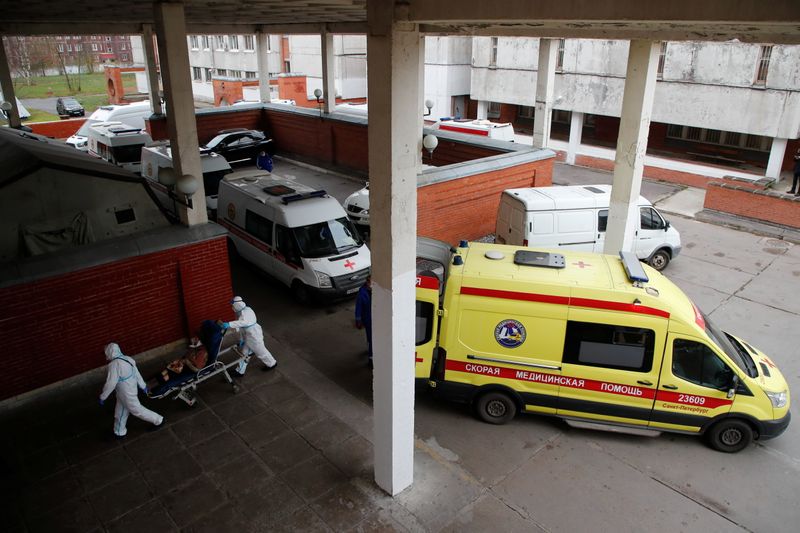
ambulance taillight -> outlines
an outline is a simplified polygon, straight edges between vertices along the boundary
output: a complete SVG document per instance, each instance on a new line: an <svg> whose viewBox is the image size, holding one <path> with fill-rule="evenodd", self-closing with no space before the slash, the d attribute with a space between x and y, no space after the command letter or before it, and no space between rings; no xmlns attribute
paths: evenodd
<svg viewBox="0 0 800 533"><path fill-rule="evenodd" d="M523 239L523 246L528 246L528 239Z"/></svg>

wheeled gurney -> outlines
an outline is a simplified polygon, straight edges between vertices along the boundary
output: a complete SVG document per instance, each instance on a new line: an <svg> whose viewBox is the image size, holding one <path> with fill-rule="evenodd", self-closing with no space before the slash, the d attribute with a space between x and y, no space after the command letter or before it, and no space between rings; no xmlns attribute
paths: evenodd
<svg viewBox="0 0 800 533"><path fill-rule="evenodd" d="M222 374L225 379L232 387L232 392L237 393L239 388L229 373L229 369L237 366L243 361L248 362L251 354L244 354L236 344L223 348L225 337L227 330L218 325L214 320L204 320L201 326L199 337L207 351L208 357L205 365L195 373L185 366L179 374L171 376L169 380L165 382L156 377L148 381L148 398L159 399L170 397L184 401L187 405L192 406L196 403L196 391L199 384L218 375Z"/></svg>

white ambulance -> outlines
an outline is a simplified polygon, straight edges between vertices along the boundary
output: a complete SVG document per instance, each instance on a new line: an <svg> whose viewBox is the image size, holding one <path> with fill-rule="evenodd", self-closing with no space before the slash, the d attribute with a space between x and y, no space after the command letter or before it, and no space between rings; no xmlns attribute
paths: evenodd
<svg viewBox="0 0 800 533"><path fill-rule="evenodd" d="M499 205L496 226L496 243L536 247L560 247L572 250L602 253L604 244L611 192L611 185L588 185L584 186L562 186L510 189L503 191ZM637 221L633 251L639 259L646 262L661 272L681 251L680 234L648 200L641 196L638 201L640 216Z"/></svg>
<svg viewBox="0 0 800 533"><path fill-rule="evenodd" d="M232 243L239 255L290 287L297 300L305 302L313 298L332 299L355 295L370 273L371 262L370 251L338 201L323 190L316 190L290 179L259 171L248 171L227 175L219 184L217 222L229 230Z"/></svg>
<svg viewBox="0 0 800 533"><path fill-rule="evenodd" d="M151 116L152 113L149 100L125 105L112 105L102 106L96 109L86 120L76 133L68 138L65 143L81 151L88 151L88 139L90 128L95 124L103 122L122 122L134 128L145 128L145 119Z"/></svg>
<svg viewBox="0 0 800 533"><path fill-rule="evenodd" d="M472 135L477 135L499 140L514 142L515 138L515 133L511 123L495 123L488 120L456 119L448 118L442 118L434 124L432 128L441 130Z"/></svg>
<svg viewBox="0 0 800 533"><path fill-rule="evenodd" d="M141 156L142 148L153 144L153 140L145 130L119 122L101 122L92 125L89 129L88 136L89 146L88 153L137 174L141 172Z"/></svg>

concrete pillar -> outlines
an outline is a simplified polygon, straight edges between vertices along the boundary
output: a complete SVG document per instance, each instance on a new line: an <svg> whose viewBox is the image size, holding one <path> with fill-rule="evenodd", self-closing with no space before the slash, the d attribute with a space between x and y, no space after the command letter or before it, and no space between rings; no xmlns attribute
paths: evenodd
<svg viewBox="0 0 800 533"><path fill-rule="evenodd" d="M182 222L189 226L206 223L207 215L193 99L191 72L189 61L186 28L183 3L154 3L156 30L161 70L167 109L167 125L172 155L173 167L178 177L188 175L197 180L199 186L192 198L193 205L191 209L179 204L179 215Z"/></svg>
<svg viewBox="0 0 800 533"><path fill-rule="evenodd" d="M322 78L324 103L324 112L327 114L333 112L336 106L335 71L335 63L333 34L323 31L321 35Z"/></svg>
<svg viewBox="0 0 800 533"><path fill-rule="evenodd" d="M551 126L555 71L558 47L558 40L550 39L539 39L539 56L538 60L533 139L533 146L539 148L546 148L549 141Z"/></svg>
<svg viewBox="0 0 800 533"><path fill-rule="evenodd" d="M269 41L270 35L259 30L256 34L257 48L257 58L259 83L260 102L270 102L271 98L269 74Z"/></svg>
<svg viewBox="0 0 800 533"><path fill-rule="evenodd" d="M414 348L416 218L416 178L421 156L422 108L422 82L424 63L422 37L416 24L394 21L394 0L374 0L367 3L369 28L367 43L370 66L368 70L368 97L370 108L370 126L368 131L371 219L373 330L374 367L373 380L375 479L378 485L391 495L396 495L412 483L414 446Z"/></svg>
<svg viewBox="0 0 800 533"><path fill-rule="evenodd" d="M163 107L161 102L157 58L152 25L148 24L143 24L142 28L143 30L142 35L143 45L145 56L149 96L153 115L163 115Z"/></svg>
<svg viewBox="0 0 800 533"><path fill-rule="evenodd" d="M480 100L477 104L477 120L484 120L488 118L488 114L489 102L484 100Z"/></svg>
<svg viewBox="0 0 800 533"><path fill-rule="evenodd" d="M8 123L11 128L19 128L21 125L21 121L18 108L7 55L5 49L5 45L0 35L0 89L2 89L2 101L8 101L11 105L11 109L6 112L8 116Z"/></svg>
<svg viewBox="0 0 800 533"><path fill-rule="evenodd" d="M780 179L781 168L783 163L787 146L787 139L781 138L774 138L772 144L765 177L774 179L776 181Z"/></svg>
<svg viewBox="0 0 800 533"><path fill-rule="evenodd" d="M581 143L584 120L584 113L572 111L571 115L570 130L568 148L566 158L566 163L571 165L575 164L577 152Z"/></svg>
<svg viewBox="0 0 800 533"><path fill-rule="evenodd" d="M633 40L630 44L618 139L616 150L615 163L607 229L603 253L617 255L621 250L632 251L636 225L639 215L638 198L640 194L642 176L656 83L658 58L661 45L659 41Z"/></svg>

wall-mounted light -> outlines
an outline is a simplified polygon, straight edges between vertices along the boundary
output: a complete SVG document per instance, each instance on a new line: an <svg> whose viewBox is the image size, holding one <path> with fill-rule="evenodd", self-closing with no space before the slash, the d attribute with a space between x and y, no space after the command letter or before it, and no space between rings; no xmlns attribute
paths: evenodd
<svg viewBox="0 0 800 533"><path fill-rule="evenodd" d="M438 145L438 138L432 134L428 134L423 137L423 147L428 151L430 160L432 160L432 155L434 151Z"/></svg>
<svg viewBox="0 0 800 533"><path fill-rule="evenodd" d="M320 99L321 99L323 93L321 89L317 88L313 92L317 102L320 114L320 117L322 117L322 104Z"/></svg>
<svg viewBox="0 0 800 533"><path fill-rule="evenodd" d="M429 99L426 99L424 103L425 107L427 108L427 112L422 116L430 116L434 105L433 101Z"/></svg>
<svg viewBox="0 0 800 533"><path fill-rule="evenodd" d="M179 178L172 167L167 167L159 169L158 181L167 188L168 196L174 201L193 210L192 196L199 188L199 182L193 176L186 174ZM176 189L179 194L176 195Z"/></svg>

